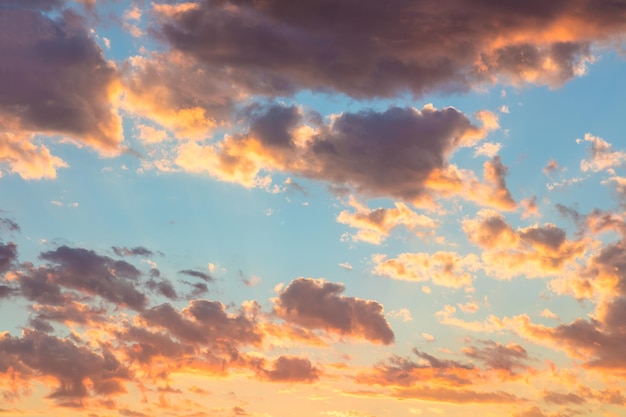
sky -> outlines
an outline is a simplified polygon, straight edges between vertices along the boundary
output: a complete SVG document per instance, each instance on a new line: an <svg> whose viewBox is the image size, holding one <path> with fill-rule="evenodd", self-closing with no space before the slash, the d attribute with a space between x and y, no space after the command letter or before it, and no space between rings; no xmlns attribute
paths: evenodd
<svg viewBox="0 0 626 417"><path fill-rule="evenodd" d="M0 416L177 417L436 417L533 417L626 417L626 1L622 0L298 0L152 0L0 0Z"/></svg>

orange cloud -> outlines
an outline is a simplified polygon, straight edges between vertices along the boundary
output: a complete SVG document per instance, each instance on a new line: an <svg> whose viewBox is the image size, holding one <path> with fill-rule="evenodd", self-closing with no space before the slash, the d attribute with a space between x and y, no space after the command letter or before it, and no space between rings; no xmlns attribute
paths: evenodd
<svg viewBox="0 0 626 417"><path fill-rule="evenodd" d="M337 218L338 222L349 226L358 229L357 233L352 236L352 239L356 241L362 241L374 244L379 244L386 239L395 228L403 226L414 233L419 236L423 236L438 226L437 222L430 217L416 213L403 203L395 203L395 208L379 208L375 210L371 210L366 206L359 203L354 196L350 196L348 205L355 209L354 214L347 210L343 210ZM422 229L430 229L426 233Z"/></svg>
<svg viewBox="0 0 626 417"><path fill-rule="evenodd" d="M484 249L481 258L483 267L488 275L501 279L509 279L516 276L524 276L528 278L543 277L562 273L569 266L573 269L575 260L583 256L588 248L589 242L582 240L571 241L566 239L565 231L551 224L537 225L515 230L507 223L502 215L492 210L481 210L475 219L467 219L463 221L463 228L470 241Z"/></svg>
<svg viewBox="0 0 626 417"><path fill-rule="evenodd" d="M389 324L384 317L382 305L374 301L360 299L341 295L345 288L343 285L321 280L298 278L282 290L274 303L275 314L288 322L312 329L318 329L345 336L364 339L374 343L391 344L394 340L394 334Z"/></svg>
<svg viewBox="0 0 626 417"><path fill-rule="evenodd" d="M471 273L479 269L480 265L477 257L473 255L462 256L452 252L439 251L432 254L424 253L403 253L392 259L387 259L386 255L378 254L371 256L375 265L373 270L375 274L401 280L416 281L431 281L435 284L451 288L471 287L473 278Z"/></svg>

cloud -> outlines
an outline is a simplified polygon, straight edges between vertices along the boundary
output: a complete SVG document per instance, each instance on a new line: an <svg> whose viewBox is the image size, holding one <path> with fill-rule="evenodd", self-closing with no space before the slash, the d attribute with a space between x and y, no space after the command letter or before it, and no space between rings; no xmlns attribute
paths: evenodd
<svg viewBox="0 0 626 417"><path fill-rule="evenodd" d="M411 315L411 311L406 308L402 308L402 309L391 311L386 314L390 317L400 318L404 322L412 321L413 317Z"/></svg>
<svg viewBox="0 0 626 417"><path fill-rule="evenodd" d="M166 330L182 342L193 345L209 345L214 346L224 343L233 346L240 344L258 344L261 340L261 336L257 331L255 323L242 314L234 316L227 314L224 306L221 302L205 300L192 300L187 307L179 311L170 304L164 304L145 310L140 316L148 325Z"/></svg>
<svg viewBox="0 0 626 417"><path fill-rule="evenodd" d="M0 273L2 273L10 270L12 266L17 259L17 244L13 243L4 244L0 243Z"/></svg>
<svg viewBox="0 0 626 417"><path fill-rule="evenodd" d="M275 301L275 314L287 321L308 328L321 330L346 336L365 339L373 343L390 344L394 342L394 334L389 324L384 318L382 305L374 301L360 299L341 295L345 289L343 285L321 280L299 278L294 280L280 292L279 296Z"/></svg>
<svg viewBox="0 0 626 417"><path fill-rule="evenodd" d="M574 260L583 256L587 249L587 242L580 240L571 241L567 239L565 231L552 224L536 225L514 230L500 213L487 209L479 210L476 218L463 220L463 228L470 241L483 249L481 256L482 266L489 275L501 279L509 279L516 276L522 275L528 278L541 277L560 274L566 267L574 265Z"/></svg>
<svg viewBox="0 0 626 417"><path fill-rule="evenodd" d="M198 278L206 282L213 282L214 278L210 275L206 273L199 271L187 269L183 270L180 270L179 273L182 274L196 278Z"/></svg>
<svg viewBox="0 0 626 417"><path fill-rule="evenodd" d="M403 253L392 259L387 259L387 255L379 254L371 256L374 263L373 273L395 279L411 281L431 281L437 285L454 288L471 287L473 279L472 273L481 267L478 258L473 254L462 256L453 252L438 251L432 254L426 253Z"/></svg>
<svg viewBox="0 0 626 417"><path fill-rule="evenodd" d="M544 174L548 176L552 176L550 175L560 169L560 165L559 164L556 160L552 159L546 164L546 165L543 169Z"/></svg>
<svg viewBox="0 0 626 417"><path fill-rule="evenodd" d="M505 345L489 340L479 342L479 346L471 346L463 349L463 353L470 358L477 360L485 365L490 369L495 370L503 370L511 376L520 371L526 371L530 367L526 364L529 360L527 351L521 346L513 343Z"/></svg>
<svg viewBox="0 0 626 417"><path fill-rule="evenodd" d="M548 390L543 393L543 398L546 403L559 405L572 404L582 404L586 402L585 398L573 393L569 393L565 394Z"/></svg>
<svg viewBox="0 0 626 417"><path fill-rule="evenodd" d="M225 75L226 71L207 71L180 53L158 53L154 52L148 55L131 57L121 66L120 70L125 92L123 106L131 113L151 120L176 134L180 138L204 139L217 127L231 122L236 102L245 100L245 96ZM140 139L147 143L157 143L159 138L164 138L164 134L153 130L151 134L144 126L140 131Z"/></svg>
<svg viewBox="0 0 626 417"><path fill-rule="evenodd" d="M148 257L153 255L153 252L146 248L140 246L132 248L123 247L119 247L113 246L112 249L116 255L121 257L130 256L144 256Z"/></svg>
<svg viewBox="0 0 626 417"><path fill-rule="evenodd" d="M64 168L69 166L61 158L51 155L49 149L44 145L37 145L32 142L35 140L35 135L30 133L19 131L18 125L15 121L11 122L8 118L4 117L0 113L0 123L4 125L0 132L0 177L3 171L16 174L26 180L43 179L52 179L56 178L58 168Z"/></svg>
<svg viewBox="0 0 626 417"><path fill-rule="evenodd" d="M68 8L53 14L47 12L63 3L29 2L29 7L5 9L0 17L0 55L12 58L4 61L0 65L3 75L0 81L0 88L3 92L0 102L0 117L12 119L14 125L0 140L0 156L11 158L11 169L26 178L54 178L54 169L65 166L64 161L50 155L46 147L37 147L32 142L32 133L55 135L66 135L81 144L85 144L97 150L103 155L118 154L123 139L121 121L115 109L115 98L119 91L118 77L115 67L104 59L102 52L89 32L86 20ZM28 161L27 156L36 156L36 163L43 163L37 171Z"/></svg>
<svg viewBox="0 0 626 417"><path fill-rule="evenodd" d="M477 370L470 364L464 364L453 360L441 359L413 348L413 354L417 356L418 361L394 355L387 360L376 365L371 371L357 375L356 381L363 384L373 385L403 387L413 387L426 382L441 382L457 386L461 386L471 384Z"/></svg>
<svg viewBox="0 0 626 417"><path fill-rule="evenodd" d="M492 158L497 155L502 147L502 143L495 143L485 142L475 147L474 155L475 157L480 156L486 156Z"/></svg>
<svg viewBox="0 0 626 417"><path fill-rule="evenodd" d="M14 337L7 333L0 335L0 372L5 374L10 366L23 377L30 377L39 378L49 376L56 380L59 386L49 393L49 397L61 402L68 400L77 399L93 395L106 397L110 395L126 392L123 382L131 379L130 371L108 350L94 351L84 345L77 345L68 339L63 339L48 335L42 332L25 329L20 337ZM88 378L91 382L90 387L85 384Z"/></svg>
<svg viewBox="0 0 626 417"><path fill-rule="evenodd" d="M302 1L297 10L287 7L287 1L255 2L250 0L231 3L204 1L189 7L160 6L154 9L160 16L160 27L156 29L174 50L181 51L216 72L229 67L234 73L252 68L254 83L272 83L268 93L285 94L298 90L312 90L340 92L357 98L393 96L406 91L418 96L435 91L466 91L477 85L501 82L517 85L529 82L557 86L585 72L585 64L593 61L592 46L621 36L624 32L623 18L625 13L621 6L599 7L592 0L563 4L523 4L488 1L470 5L462 0L415 4L399 1L384 5L374 1L361 2L349 1L341 3Z"/></svg>
<svg viewBox="0 0 626 417"><path fill-rule="evenodd" d="M344 210L338 215L337 220L339 223L346 224L359 231L351 237L356 241L362 241L374 244L379 244L388 237L393 230L399 226L403 226L417 235L422 236L426 235L438 226L437 222L428 216L416 213L403 203L395 203L395 208L380 208L372 210L366 206L361 204L351 195L348 202L349 206L355 209L355 212Z"/></svg>
<svg viewBox="0 0 626 417"><path fill-rule="evenodd" d="M305 358L286 356L281 356L274 361L271 370L264 370L263 372L267 380L274 382L305 382L310 383L319 380L320 374L319 370L312 366L311 362Z"/></svg>
<svg viewBox="0 0 626 417"><path fill-rule="evenodd" d="M464 195L464 186L482 187L493 196L486 198L481 192L468 193L468 198L502 206L510 206L506 192L502 190L504 169L496 158L485 165L487 184L482 184L472 176L471 172L462 171L448 163L448 158L458 147L471 146L486 136L494 126L493 118L486 111L476 115L483 123L482 127L474 126L467 117L454 108L436 109L429 105L421 109L392 107L383 112L365 111L335 115L329 123L322 123L318 115L305 113L295 106L271 105L267 107L254 106L248 111L249 131L245 134L230 136L215 144L203 146L192 142L179 145L176 163L186 171L209 174L223 181L234 182L250 187L268 187L271 182L270 172L284 172L341 186L368 197L389 197L416 204L429 204L434 196Z"/></svg>
<svg viewBox="0 0 626 417"><path fill-rule="evenodd" d="M580 164L581 171L592 171L596 172L605 170L609 170L615 167L622 166L626 158L626 151L615 151L611 144L600 138L587 133L584 137L584 141L592 143L589 152L591 155L589 159L583 159Z"/></svg>
<svg viewBox="0 0 626 417"><path fill-rule="evenodd" d="M147 303L146 296L137 289L136 281L141 274L134 266L124 261L114 260L108 257L99 255L91 250L61 246L55 250L42 253L40 257L44 260L53 263L48 267L30 271L33 276L23 275L20 280L30 279L32 283L37 282L45 286L61 286L80 291L88 295L99 296L111 302L132 308L140 311ZM45 273L45 279L41 279Z"/></svg>

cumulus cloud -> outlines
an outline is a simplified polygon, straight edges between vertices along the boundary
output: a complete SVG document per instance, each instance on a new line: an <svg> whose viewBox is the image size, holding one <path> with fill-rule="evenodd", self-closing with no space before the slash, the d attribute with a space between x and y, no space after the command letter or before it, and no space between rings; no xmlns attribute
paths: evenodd
<svg viewBox="0 0 626 417"><path fill-rule="evenodd" d="M173 48L216 70L229 67L235 72L253 67L255 82L270 80L278 94L303 89L342 92L357 98L389 96L408 91L417 96L434 91L465 91L478 84L498 82L521 84L526 82L556 86L585 72L585 64L593 61L592 44L620 37L624 32L624 9L620 6L599 6L590 0L573 3L526 4L506 3L490 0L471 5L461 0L451 0L434 3L395 1L385 5L372 1L323 2L301 1L297 10L289 7L286 0L267 2L244 0L229 3L204 1L189 7L162 6L155 8L160 17L159 33Z"/></svg>
<svg viewBox="0 0 626 417"><path fill-rule="evenodd" d="M584 136L584 142L590 142L591 146L589 150L590 155L590 159L583 159L580 164L581 171L592 171L596 172L605 170L609 170L615 167L622 166L626 158L626 151L615 151L610 143L601 138L592 135L588 133Z"/></svg>
<svg viewBox="0 0 626 417"><path fill-rule="evenodd" d="M317 329L350 337L365 339L373 343L390 344L394 342L394 334L383 314L383 306L376 302L342 295L345 289L343 285L321 280L298 278L292 282L280 292L279 296L275 301L275 314L287 321L308 328Z"/></svg>
<svg viewBox="0 0 626 417"><path fill-rule="evenodd" d="M308 114L293 106L271 105L267 107L253 106L248 112L249 129L247 133L230 136L213 145L201 145L191 142L179 146L176 163L188 172L206 173L222 180L241 184L247 187L270 186L272 172L285 172L342 186L369 197L389 197L416 204L428 204L435 196L462 195L467 188L467 198L510 208L511 202L503 181L506 170L497 158L485 164L485 184L480 183L470 172L462 171L447 161L450 156L458 147L471 146L485 137L494 127L494 116L487 112L478 113L477 117L483 126L475 126L465 115L453 108L437 109L429 105L422 109L393 107L383 112L365 111L335 115L328 124L320 121L318 115Z"/></svg>
<svg viewBox="0 0 626 417"><path fill-rule="evenodd" d="M40 378L51 377L57 381L58 387L48 396L62 403L94 395L99 396L107 396L126 392L123 383L131 379L131 373L112 353L106 350L95 351L84 345L77 345L69 339L63 339L40 332L26 329L19 338L6 333L0 335L0 373L5 373L11 368L16 370L21 378ZM89 388L86 383L87 379L91 382Z"/></svg>
<svg viewBox="0 0 626 417"><path fill-rule="evenodd" d="M12 158L11 169L27 178L54 177L54 169L65 165L60 159L50 155L46 147L38 147L32 143L32 133L56 135L66 135L80 143L89 145L103 154L110 155L119 152L122 139L121 121L114 107L115 97L119 92L118 76L114 66L105 60L99 47L90 34L85 20L70 9L64 9L52 14L46 12L61 6L63 2L29 2L22 7L4 8L0 14L0 55L12 58L3 60L0 66L3 75L0 81L0 88L3 92L0 101L0 117L14 119L15 126L0 141L0 155ZM26 156L37 156L39 162L45 162L38 174L27 162Z"/></svg>
<svg viewBox="0 0 626 417"><path fill-rule="evenodd" d="M57 175L57 169L68 167L67 163L60 158L51 154L49 149L44 145L37 145L32 142L36 139L34 134L10 129L19 127L15 122L11 123L0 115L0 123L4 125L0 129L0 177L3 171L16 174L26 180L43 179L54 179Z"/></svg>
<svg viewBox="0 0 626 417"><path fill-rule="evenodd" d="M267 380L274 382L313 382L319 379L320 374L319 370L314 367L308 359L288 356L282 356L273 361L271 370L264 370L263 373Z"/></svg>
<svg viewBox="0 0 626 417"><path fill-rule="evenodd" d="M164 329L184 343L217 345L221 342L235 345L239 343L254 344L261 340L261 336L256 330L255 324L243 315L232 316L227 313L223 304L217 301L199 300L192 300L187 307L180 311L169 304L164 304L145 310L140 316L152 327Z"/></svg>
<svg viewBox="0 0 626 417"><path fill-rule="evenodd" d="M457 288L472 286L473 277L472 273L480 268L479 258L472 254L463 256L453 252L438 251L432 254L426 253L402 253L395 258L387 259L387 255L379 254L373 255L374 268L373 272L378 275L385 276L395 279L411 281L431 281L435 284L446 287Z"/></svg>
<svg viewBox="0 0 626 417"><path fill-rule="evenodd" d="M21 277L22 282L27 278L45 280L41 284L45 286L60 286L80 291L88 295L99 296L111 302L129 307L138 310L142 309L147 303L147 298L137 287L136 281L141 274L137 268L127 262L115 260L111 258L97 254L91 250L61 246L55 250L42 253L39 257L52 264L29 272Z"/></svg>
<svg viewBox="0 0 626 417"><path fill-rule="evenodd" d="M356 211L352 212L344 210L336 217L339 223L346 224L358 230L351 238L356 241L362 241L374 244L379 244L388 237L395 228L402 226L419 236L426 235L438 226L437 222L431 218L425 215L416 213L403 203L395 203L395 208L380 208L373 210L358 202L355 197L351 195L347 204Z"/></svg>
<svg viewBox="0 0 626 417"><path fill-rule="evenodd" d="M503 215L493 210L482 209L476 218L463 220L463 229L468 236L469 240L483 249L481 256L482 266L488 274L497 278L506 279L522 275L529 278L555 275L563 271L568 266L574 266L574 260L584 255L587 249L587 243L582 240L567 240L565 231L552 224L536 225L514 230L506 221Z"/></svg>
<svg viewBox="0 0 626 417"><path fill-rule="evenodd" d="M179 273L182 274L186 275L191 277L198 278L206 282L213 282L214 278L209 274L204 272L198 271L196 270L187 269L183 270L180 270Z"/></svg>

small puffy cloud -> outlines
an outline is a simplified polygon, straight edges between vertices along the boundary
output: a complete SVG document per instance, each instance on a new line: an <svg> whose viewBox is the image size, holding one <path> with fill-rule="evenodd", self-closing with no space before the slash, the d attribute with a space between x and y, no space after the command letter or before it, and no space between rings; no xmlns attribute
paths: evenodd
<svg viewBox="0 0 626 417"><path fill-rule="evenodd" d="M343 285L321 280L298 278L281 290L274 306L276 315L287 321L311 329L317 329L350 337L365 339L373 343L390 344L394 342L394 334L389 324L384 317L382 305L376 302L342 295L345 289Z"/></svg>
<svg viewBox="0 0 626 417"><path fill-rule="evenodd" d="M432 335L428 333L422 333L421 335L427 342L431 342L435 341L435 337Z"/></svg>
<svg viewBox="0 0 626 417"><path fill-rule="evenodd" d="M475 147L474 154L475 157L480 156L486 156L492 158L498 154L502 147L501 143L485 142Z"/></svg>
<svg viewBox="0 0 626 417"><path fill-rule="evenodd" d="M552 159L546 164L546 165L543 169L544 174L548 176L550 176L554 173L558 171L560 169L560 165L559 164L556 160Z"/></svg>
<svg viewBox="0 0 626 417"><path fill-rule="evenodd" d="M523 211L522 214L522 218L525 219L532 217L539 217L540 215L536 196L535 196L520 200L520 206Z"/></svg>
<svg viewBox="0 0 626 417"><path fill-rule="evenodd" d="M529 278L555 275L563 271L566 266L573 265L574 260L584 255L587 249L587 243L581 240L571 241L567 239L565 231L551 224L536 225L514 230L500 213L490 210L482 209L478 214L476 218L463 220L463 228L470 241L483 249L481 256L482 266L488 274L497 278L506 279L521 275Z"/></svg>
<svg viewBox="0 0 626 417"><path fill-rule="evenodd" d="M460 309L460 310L466 313L473 313L477 312L480 308L478 304L475 302L467 302L469 303L461 304L457 304Z"/></svg>
<svg viewBox="0 0 626 417"><path fill-rule="evenodd" d="M592 171L596 172L605 170L609 170L615 167L622 166L626 160L626 151L615 151L610 143L599 137L586 133L583 140L591 144L589 151L590 155L590 159L583 159L580 164L581 171ZM579 138L577 142L582 142Z"/></svg>
<svg viewBox="0 0 626 417"><path fill-rule="evenodd" d="M390 311L386 316L403 319L401 320L405 322L406 322L414 320L410 312L407 308L402 308L402 309Z"/></svg>
<svg viewBox="0 0 626 417"><path fill-rule="evenodd" d="M314 367L308 359L289 356L281 356L272 363L271 369L267 370L263 370L263 374L266 379L273 382L301 382L310 383L319 379L320 375L320 371Z"/></svg>
<svg viewBox="0 0 626 417"><path fill-rule="evenodd" d="M424 253L402 253L395 258L387 259L386 255L379 254L373 255L372 259L375 265L373 270L375 274L395 279L411 281L430 281L437 285L454 288L471 287L473 279L472 273L480 268L479 259L473 254L462 256L453 252L438 251L432 254Z"/></svg>
<svg viewBox="0 0 626 417"><path fill-rule="evenodd" d="M547 309L542 310L540 314L541 317L557 320L559 319L558 315L546 308Z"/></svg>
<svg viewBox="0 0 626 417"><path fill-rule="evenodd" d="M347 210L343 210L337 218L338 223L346 224L358 230L351 238L356 241L362 241L374 244L379 244L390 235L393 230L399 226L403 226L417 235L424 236L438 226L436 221L429 217L412 211L406 204L400 203L395 203L395 208L380 208L373 210L364 205L359 203L354 196L350 196L348 203L356 212L351 212Z"/></svg>
<svg viewBox="0 0 626 417"><path fill-rule="evenodd" d="M5 172L16 174L26 180L43 179L55 179L57 175L57 169L68 167L67 163L60 158L51 154L48 148L44 145L37 145L33 143L35 136L30 133L17 131L2 131L8 127L5 125L0 131L0 176ZM0 117L0 123L4 123L2 117ZM14 123L13 127L18 127Z"/></svg>

